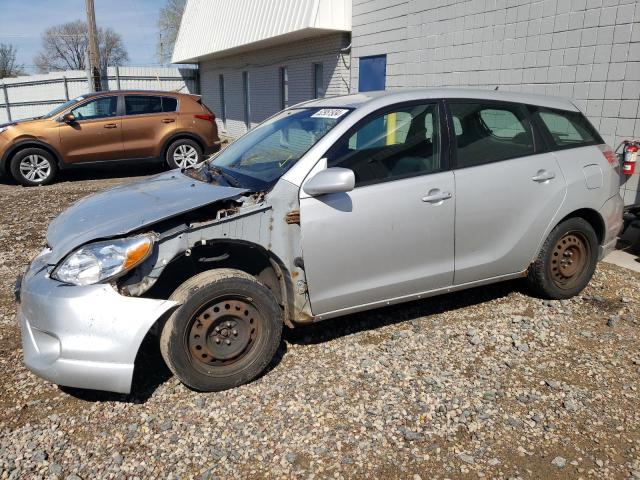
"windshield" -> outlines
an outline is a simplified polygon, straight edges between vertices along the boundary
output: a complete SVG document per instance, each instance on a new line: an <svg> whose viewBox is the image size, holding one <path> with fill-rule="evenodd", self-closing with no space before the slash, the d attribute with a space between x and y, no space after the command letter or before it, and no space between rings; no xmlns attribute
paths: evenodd
<svg viewBox="0 0 640 480"><path fill-rule="evenodd" d="M69 100L62 104L56 107L43 116L43 118L49 118L63 111L67 108L73 105L79 101L85 98L86 97L81 96L70 100Z"/></svg>
<svg viewBox="0 0 640 480"><path fill-rule="evenodd" d="M302 108L283 111L259 125L219 153L210 163L210 167L216 167L239 181L245 177L267 184L273 183L298 161L302 156L349 113L349 109L325 108Z"/></svg>

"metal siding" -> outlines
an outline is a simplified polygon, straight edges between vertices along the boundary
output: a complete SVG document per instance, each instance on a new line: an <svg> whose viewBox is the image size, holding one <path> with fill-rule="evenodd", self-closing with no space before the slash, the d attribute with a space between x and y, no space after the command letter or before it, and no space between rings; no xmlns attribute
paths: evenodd
<svg viewBox="0 0 640 480"><path fill-rule="evenodd" d="M188 0L182 20L172 59L173 63L184 63L196 61L202 57L305 30L349 31L351 24L351 0L262 0L258 2L254 0Z"/></svg>
<svg viewBox="0 0 640 480"><path fill-rule="evenodd" d="M13 120L43 115L65 100L64 78L66 77L68 94L70 99L74 98L89 92L86 71L66 71L13 78L0 79L0 91L3 84L7 86L7 93ZM194 69L188 68L178 68L144 67L119 67L120 85L121 89L162 90L178 90L184 93L194 93L198 91L196 83L196 73ZM107 71L109 90L117 89L116 72L115 67L109 67ZM8 121L3 93L0 93L0 122Z"/></svg>
<svg viewBox="0 0 640 480"><path fill-rule="evenodd" d="M349 73L338 54L339 50L349 44L349 34L335 33L325 36L299 41L294 44L252 51L244 54L200 63L201 81L203 101L217 116L220 111L220 100L218 74L224 75L227 116L227 128L223 128L222 121L218 118L218 126L221 133L234 138L246 132L243 113L242 78L242 71L246 69L249 73L250 90L251 120L253 126L280 110L279 83L279 67L287 66L289 79L289 105L312 99L314 95L313 88L313 63L322 63L326 96L342 95L348 93Z"/></svg>

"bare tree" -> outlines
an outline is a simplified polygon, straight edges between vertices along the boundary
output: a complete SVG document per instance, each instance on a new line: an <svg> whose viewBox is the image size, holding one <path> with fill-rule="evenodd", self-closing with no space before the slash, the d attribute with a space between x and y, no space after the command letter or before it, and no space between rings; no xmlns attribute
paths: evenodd
<svg viewBox="0 0 640 480"><path fill-rule="evenodd" d="M88 37L87 26L85 22L78 20L72 22L48 28L42 35L42 51L34 58L34 62L40 72L60 70L84 70L86 66L86 58L88 46ZM111 66L121 65L128 61L128 55L122 41L122 37L111 28L98 28L98 38L100 57L100 64L102 69Z"/></svg>
<svg viewBox="0 0 640 480"><path fill-rule="evenodd" d="M167 0L166 4L160 11L158 23L159 35L157 50L157 54L161 64L170 63L172 54L187 0Z"/></svg>
<svg viewBox="0 0 640 480"><path fill-rule="evenodd" d="M24 74L23 66L16 63L17 49L13 45L1 43L0 46L0 79L2 78L15 77Z"/></svg>

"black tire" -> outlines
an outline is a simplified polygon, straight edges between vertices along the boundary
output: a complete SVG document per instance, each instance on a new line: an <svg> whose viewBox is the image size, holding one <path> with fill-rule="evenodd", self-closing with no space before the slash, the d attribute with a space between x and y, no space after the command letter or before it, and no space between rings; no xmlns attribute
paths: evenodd
<svg viewBox="0 0 640 480"><path fill-rule="evenodd" d="M590 224L582 218L574 217L562 222L552 230L543 245L538 257L531 266L528 273L528 281L532 288L541 296L552 299L565 299L573 297L584 289L592 277L596 267L598 256L598 241L594 230Z"/></svg>
<svg viewBox="0 0 640 480"><path fill-rule="evenodd" d="M187 168L203 161L203 154L202 149L198 143L190 139L184 138L175 141L168 147L166 155L166 163L171 168ZM183 157L183 162L178 158ZM182 150L184 154L180 154Z"/></svg>
<svg viewBox="0 0 640 480"><path fill-rule="evenodd" d="M268 365L278 349L281 339L283 321L281 309L272 293L252 276L242 271L231 269L217 269L198 274L185 282L171 295L170 299L182 303L169 318L163 328L160 339L160 350L167 365L181 382L194 389L208 392L229 389L249 382L258 376Z"/></svg>
<svg viewBox="0 0 640 480"><path fill-rule="evenodd" d="M34 147L21 150L13 156L10 166L10 170L12 175L17 182L24 186L33 186L46 185L52 183L58 171L58 167L55 158L47 151L40 148Z"/></svg>

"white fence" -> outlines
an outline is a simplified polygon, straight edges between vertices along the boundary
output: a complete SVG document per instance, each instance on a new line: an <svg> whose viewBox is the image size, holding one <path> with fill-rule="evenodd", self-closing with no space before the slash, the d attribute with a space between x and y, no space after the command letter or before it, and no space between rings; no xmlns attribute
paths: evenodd
<svg viewBox="0 0 640 480"><path fill-rule="evenodd" d="M0 123L25 118L43 115L61 103L90 91L86 72L81 69L37 75L0 79ZM108 67L106 76L103 80L103 86L109 90L130 89L180 91L186 93L198 93L197 69L191 68L136 67Z"/></svg>

